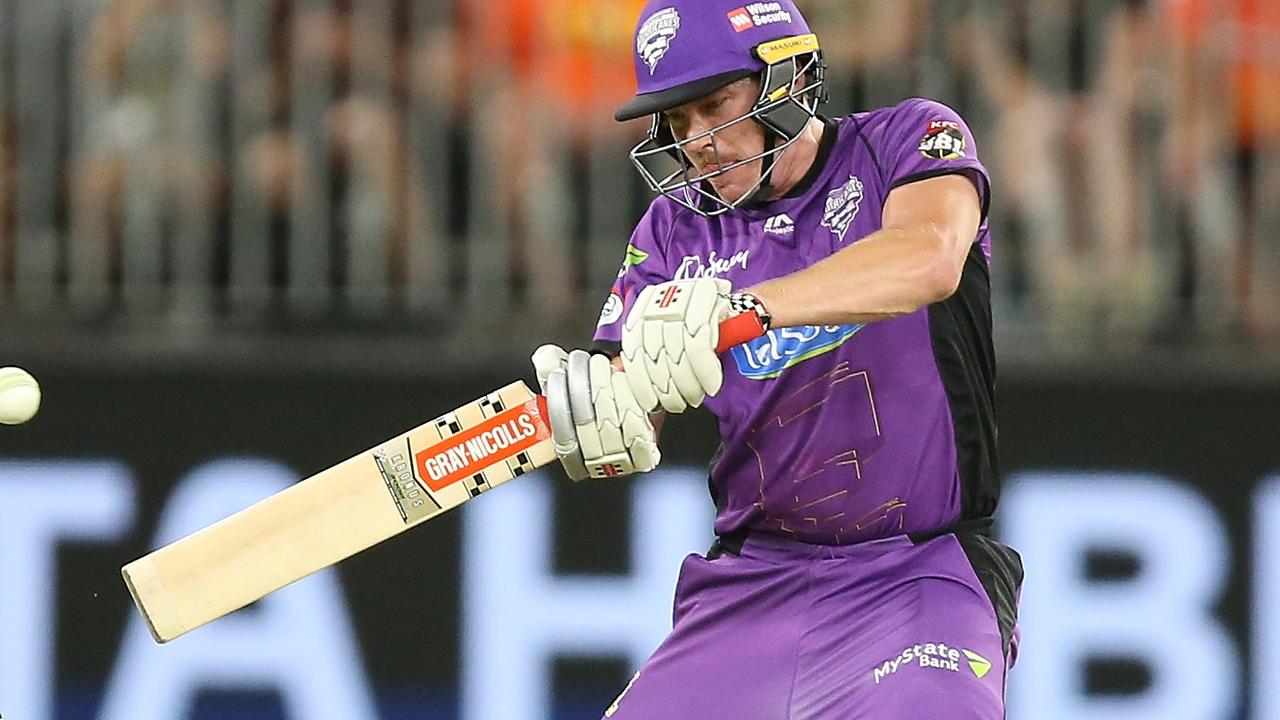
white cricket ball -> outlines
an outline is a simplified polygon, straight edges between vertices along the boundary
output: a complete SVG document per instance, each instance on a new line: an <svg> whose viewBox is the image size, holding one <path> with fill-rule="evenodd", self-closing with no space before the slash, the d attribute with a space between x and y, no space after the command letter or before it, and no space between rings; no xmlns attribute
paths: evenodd
<svg viewBox="0 0 1280 720"><path fill-rule="evenodd" d="M0 368L0 424L17 425L27 422L37 413L41 400L41 394L38 382L25 370L15 367Z"/></svg>

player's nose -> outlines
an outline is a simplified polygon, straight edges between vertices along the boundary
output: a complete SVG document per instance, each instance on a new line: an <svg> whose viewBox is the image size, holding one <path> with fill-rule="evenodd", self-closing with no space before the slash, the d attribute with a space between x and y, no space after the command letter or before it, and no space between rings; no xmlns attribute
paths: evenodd
<svg viewBox="0 0 1280 720"><path fill-rule="evenodd" d="M690 115L689 122L689 128L687 136L692 139L692 144L697 148L710 148L714 142L714 133L710 132L715 126L709 119L700 113L695 112Z"/></svg>
<svg viewBox="0 0 1280 720"><path fill-rule="evenodd" d="M692 154L704 164L716 162L719 162L720 152L715 136L710 133L704 136L695 136L694 140L690 142L689 147Z"/></svg>

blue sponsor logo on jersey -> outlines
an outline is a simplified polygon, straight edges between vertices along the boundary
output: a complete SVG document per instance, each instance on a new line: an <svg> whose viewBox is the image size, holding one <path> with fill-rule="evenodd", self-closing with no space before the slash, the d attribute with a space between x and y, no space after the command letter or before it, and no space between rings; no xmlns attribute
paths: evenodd
<svg viewBox="0 0 1280 720"><path fill-rule="evenodd" d="M830 351L841 345L865 326L863 324L834 326L808 326L785 328L770 331L764 336L732 349L732 355L741 374L749 379L762 380L778 377L784 370L808 359Z"/></svg>

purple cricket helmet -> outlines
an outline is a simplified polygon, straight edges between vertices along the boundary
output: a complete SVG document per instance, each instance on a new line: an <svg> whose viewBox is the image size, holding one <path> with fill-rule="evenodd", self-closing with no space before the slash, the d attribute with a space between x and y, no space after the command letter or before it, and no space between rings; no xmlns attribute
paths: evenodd
<svg viewBox="0 0 1280 720"><path fill-rule="evenodd" d="M637 95L614 114L618 122L652 116L649 138L631 151L631 158L652 189L701 214L712 216L762 198L778 155L798 138L825 98L825 67L818 41L792 0L744 3L740 0L650 0L642 11L635 30L634 59L637 82ZM691 138L674 138L661 113L697 99L740 79L753 76L760 77L760 96L748 114ZM697 175L681 150L687 144L708 138L736 123L753 119L766 129L765 152L704 174ZM765 160L759 182L739 199L722 199L703 181L761 159Z"/></svg>
<svg viewBox="0 0 1280 720"><path fill-rule="evenodd" d="M808 24L791 1L744 3L740 0L649 0L636 26L634 63L637 82L637 96L614 114L618 121L632 120L681 105L738 79L762 72L767 65L755 55L756 46L768 41L810 34Z"/></svg>

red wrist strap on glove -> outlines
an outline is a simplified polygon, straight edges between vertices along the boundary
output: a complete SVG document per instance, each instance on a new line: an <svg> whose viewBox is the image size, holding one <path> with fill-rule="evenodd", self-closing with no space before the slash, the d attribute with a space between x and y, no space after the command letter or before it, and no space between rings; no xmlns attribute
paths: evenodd
<svg viewBox="0 0 1280 720"><path fill-rule="evenodd" d="M716 349L716 353L723 353L731 348L762 336L767 332L760 316L753 312L744 312L732 316L721 322L719 326L719 341Z"/></svg>

